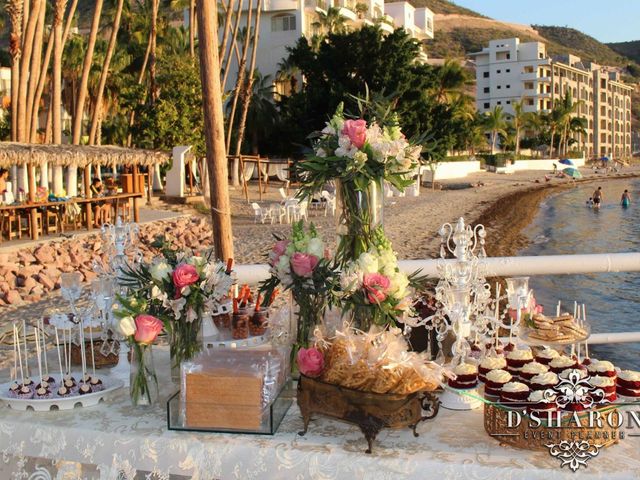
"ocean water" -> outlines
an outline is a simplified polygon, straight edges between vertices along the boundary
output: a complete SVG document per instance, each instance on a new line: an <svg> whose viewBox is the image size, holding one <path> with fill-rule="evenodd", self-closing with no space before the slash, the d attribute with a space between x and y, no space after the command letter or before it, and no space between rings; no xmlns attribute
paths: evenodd
<svg viewBox="0 0 640 480"><path fill-rule="evenodd" d="M602 184L605 199L600 210L587 209L585 202L592 194L598 184L586 185L548 197L541 205L538 215L525 231L532 243L519 255L537 255L640 252L640 180L616 180ZM640 331L640 272L604 274L544 276L531 277L530 284L539 303L545 306L545 313L554 314L558 300L568 307L566 311L573 311L573 301L585 304L592 332L613 332ZM640 343L594 345L589 348L591 358L608 359L621 368L640 370ZM620 204L620 197L625 188L630 190L632 197L631 207L623 208Z"/></svg>

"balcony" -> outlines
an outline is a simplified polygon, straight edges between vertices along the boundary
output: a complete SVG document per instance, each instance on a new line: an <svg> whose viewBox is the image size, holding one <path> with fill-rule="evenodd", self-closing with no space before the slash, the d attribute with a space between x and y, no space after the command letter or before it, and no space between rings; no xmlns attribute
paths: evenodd
<svg viewBox="0 0 640 480"><path fill-rule="evenodd" d="M304 3L305 9L315 11L320 11L326 13L329 3L325 0L305 0ZM284 1L293 1L291 0L282 0ZM275 0L280 2L281 0Z"/></svg>
<svg viewBox="0 0 640 480"><path fill-rule="evenodd" d="M264 5L264 11L273 11L296 10L298 7L298 0L265 0ZM305 0L305 6L308 4L306 3L314 0ZM318 0L317 0L313 3L322 3Z"/></svg>
<svg viewBox="0 0 640 480"><path fill-rule="evenodd" d="M533 71L535 72L521 72L520 77L521 81L529 81L536 80L538 79L537 74L537 72Z"/></svg>
<svg viewBox="0 0 640 480"><path fill-rule="evenodd" d="M376 20L376 23L383 32L387 33L391 33L395 30L393 22L393 18L392 18L387 15L384 16Z"/></svg>

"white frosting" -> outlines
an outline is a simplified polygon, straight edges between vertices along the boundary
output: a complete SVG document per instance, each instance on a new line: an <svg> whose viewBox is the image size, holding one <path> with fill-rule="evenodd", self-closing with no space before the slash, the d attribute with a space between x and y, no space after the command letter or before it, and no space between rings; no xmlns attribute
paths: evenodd
<svg viewBox="0 0 640 480"><path fill-rule="evenodd" d="M514 350L508 353L507 358L515 360L528 360L533 358L533 355L530 349L514 349Z"/></svg>
<svg viewBox="0 0 640 480"><path fill-rule="evenodd" d="M570 374L574 371L578 371L579 373L579 378L583 379L587 377L588 373L582 369L573 368L569 368L562 371L559 375L560 378L564 379L568 379Z"/></svg>
<svg viewBox="0 0 640 480"><path fill-rule="evenodd" d="M614 378L610 377L596 376L590 379L589 382L593 387L610 387L614 385Z"/></svg>
<svg viewBox="0 0 640 480"><path fill-rule="evenodd" d="M592 362L588 367L587 367L589 371L598 372L605 372L614 371L615 369L614 365L610 362L605 360L601 361Z"/></svg>
<svg viewBox="0 0 640 480"><path fill-rule="evenodd" d="M539 352L535 355L541 358L550 359L556 358L560 356L559 352L555 350L547 348Z"/></svg>
<svg viewBox="0 0 640 480"><path fill-rule="evenodd" d="M523 373L534 374L546 373L549 369L549 367L543 364L536 362L531 362L525 365L519 370Z"/></svg>
<svg viewBox="0 0 640 480"><path fill-rule="evenodd" d="M509 382L512 378L511 374L503 370L496 369L491 371L486 374L487 380L497 383L505 383Z"/></svg>
<svg viewBox="0 0 640 480"><path fill-rule="evenodd" d="M543 390L535 390L530 393L528 400L531 402L539 403L544 401L545 400L545 396L544 395L545 391ZM555 401L556 396L554 395L553 395L549 397L549 402L551 402Z"/></svg>
<svg viewBox="0 0 640 480"><path fill-rule="evenodd" d="M640 381L640 372L636 371L628 370L623 370L618 373L618 377L624 380L629 381Z"/></svg>
<svg viewBox="0 0 640 480"><path fill-rule="evenodd" d="M574 366L577 362L573 359L569 357L565 356L560 356L555 358L551 361L549 365L553 368L557 368L570 367Z"/></svg>
<svg viewBox="0 0 640 480"><path fill-rule="evenodd" d="M480 366L486 369L492 370L495 369L503 369L506 365L506 360L502 357L486 357L481 361Z"/></svg>
<svg viewBox="0 0 640 480"><path fill-rule="evenodd" d="M522 383L518 382L508 382L502 387L502 391L505 392L521 392L528 391L529 387L526 385Z"/></svg>
<svg viewBox="0 0 640 480"><path fill-rule="evenodd" d="M465 375L476 374L477 372L477 367L474 365L466 363L464 363L459 365L454 368L454 373L457 375Z"/></svg>
<svg viewBox="0 0 640 480"><path fill-rule="evenodd" d="M551 372L547 372L545 373L539 374L535 376L531 379L531 383L546 385L556 385L559 381L558 377L555 373Z"/></svg>

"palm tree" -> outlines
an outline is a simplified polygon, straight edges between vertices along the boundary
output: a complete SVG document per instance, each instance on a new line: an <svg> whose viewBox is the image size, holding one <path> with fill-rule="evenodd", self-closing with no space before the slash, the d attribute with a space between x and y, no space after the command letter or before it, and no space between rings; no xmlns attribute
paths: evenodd
<svg viewBox="0 0 640 480"><path fill-rule="evenodd" d="M291 93L294 93L297 89L297 84L298 80L297 77L300 73L300 69L289 57L285 57L278 65L278 70L276 74L276 80L281 82L288 81L290 86Z"/></svg>
<svg viewBox="0 0 640 480"><path fill-rule="evenodd" d="M577 136L587 135L587 130L588 122L586 118L582 117L572 117L569 123L568 130L569 134L567 136L565 148L565 152L568 152L569 142Z"/></svg>
<svg viewBox="0 0 640 480"><path fill-rule="evenodd" d="M457 61L449 59L437 70L437 89L435 93L436 100L441 103L449 104L462 96L469 96L464 93L465 88L473 84L473 81L462 65Z"/></svg>
<svg viewBox="0 0 640 480"><path fill-rule="evenodd" d="M502 106L495 106L493 110L485 112L483 122L486 131L490 131L491 143L491 154L494 154L497 142L498 136L501 135L506 137L507 135L506 130L507 124Z"/></svg>
<svg viewBox="0 0 640 480"><path fill-rule="evenodd" d="M318 27L322 30L324 34L343 33L346 31L346 18L340 13L340 9L335 7L331 7L325 12L318 12L318 21L313 23L313 26Z"/></svg>
<svg viewBox="0 0 640 480"><path fill-rule="evenodd" d="M515 146L514 150L516 156L519 155L520 147L520 142L521 132L523 128L527 125L530 114L524 111L524 106L522 101L512 102L512 107L514 112L511 118L511 125L514 131L514 138Z"/></svg>
<svg viewBox="0 0 640 480"><path fill-rule="evenodd" d="M11 28L9 43L9 51L11 59L11 141L18 141L17 125L18 117L18 102L20 66L19 60L21 55L22 47L22 21L24 0L9 0L7 4L7 12L10 18Z"/></svg>
<svg viewBox="0 0 640 480"><path fill-rule="evenodd" d="M46 8L45 3L41 0L32 0L30 13L26 18L26 27L24 30L24 36L22 40L22 49L20 59L20 69L18 91L18 98L17 111L18 115L17 122L17 139L21 142L28 142L28 136L27 121L31 120L27 118L28 110L27 105L28 89L31 61L35 38L37 25L39 18L41 8ZM24 25L25 19L22 20Z"/></svg>
<svg viewBox="0 0 640 480"><path fill-rule="evenodd" d="M578 110L579 106L583 103L579 101L574 102L570 91L568 89L567 91L558 104L553 106L558 109L559 121L559 127L561 128L562 132L559 146L562 154L566 155L566 151L568 138L568 132L571 119Z"/></svg>
<svg viewBox="0 0 640 480"><path fill-rule="evenodd" d="M274 125L277 112L273 99L274 97L274 88L270 75L262 75L257 69L254 74L253 91L252 90L251 100L247 116L246 126L247 136L251 143L251 154L258 154L260 140L266 138Z"/></svg>
<svg viewBox="0 0 640 480"><path fill-rule="evenodd" d="M547 126L550 132L549 154L549 158L553 158L554 139L557 131L561 127L564 120L564 114L560 105L555 103L554 106L549 113L545 114L543 118L544 122Z"/></svg>

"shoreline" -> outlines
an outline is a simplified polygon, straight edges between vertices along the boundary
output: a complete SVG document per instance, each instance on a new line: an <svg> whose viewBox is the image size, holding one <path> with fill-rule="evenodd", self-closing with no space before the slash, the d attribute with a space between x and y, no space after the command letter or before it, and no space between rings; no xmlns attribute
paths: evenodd
<svg viewBox="0 0 640 480"><path fill-rule="evenodd" d="M520 251L528 246L531 242L523 232L533 221L539 212L540 204L549 196L575 187L579 185L601 182L606 183L619 180L640 178L640 172L608 177L586 178L570 184L563 184L539 185L507 194L497 199L474 220L471 225L483 224L487 231L487 243L486 247L487 255L492 257L515 256Z"/></svg>

